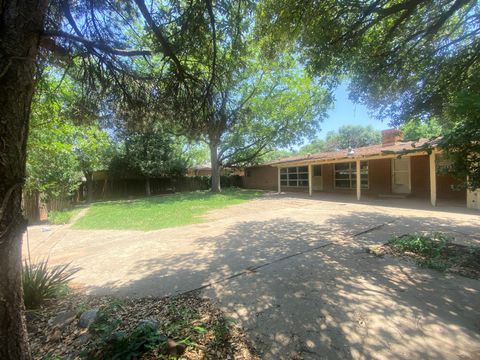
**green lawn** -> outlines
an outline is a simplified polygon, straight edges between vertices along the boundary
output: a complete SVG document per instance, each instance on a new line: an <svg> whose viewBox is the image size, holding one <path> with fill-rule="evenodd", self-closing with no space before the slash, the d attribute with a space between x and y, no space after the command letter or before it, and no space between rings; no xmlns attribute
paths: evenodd
<svg viewBox="0 0 480 360"><path fill-rule="evenodd" d="M81 208L75 208L71 209L58 211L50 211L48 214L48 223L58 225L66 224L76 215L81 211Z"/></svg>
<svg viewBox="0 0 480 360"><path fill-rule="evenodd" d="M73 225L73 229L108 229L131 230L141 230L145 231L202 222L202 217L207 211L241 203L262 195L260 191L226 189L221 194L215 194L205 191L183 193L130 200L106 202L93 204L84 216Z"/></svg>

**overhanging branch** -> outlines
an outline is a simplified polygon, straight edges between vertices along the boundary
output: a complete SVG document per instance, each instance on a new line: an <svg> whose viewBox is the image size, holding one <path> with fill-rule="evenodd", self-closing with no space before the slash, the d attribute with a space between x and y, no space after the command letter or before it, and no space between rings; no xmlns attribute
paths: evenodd
<svg viewBox="0 0 480 360"><path fill-rule="evenodd" d="M85 45L85 46L97 49L103 52L108 53L113 55L133 57L136 56L145 56L153 54L150 50L130 50L120 49L114 48L108 45L104 44L88 39L75 35L62 31L48 31L43 33L41 45L46 48L50 50L54 49L62 48L53 41L52 38L61 38Z"/></svg>
<svg viewBox="0 0 480 360"><path fill-rule="evenodd" d="M140 10L145 20L152 30L155 36L160 43L163 53L172 60L182 80L185 76L183 67L180 62L180 61L172 49L170 43L164 35L162 29L156 24L146 6L144 0L134 0Z"/></svg>

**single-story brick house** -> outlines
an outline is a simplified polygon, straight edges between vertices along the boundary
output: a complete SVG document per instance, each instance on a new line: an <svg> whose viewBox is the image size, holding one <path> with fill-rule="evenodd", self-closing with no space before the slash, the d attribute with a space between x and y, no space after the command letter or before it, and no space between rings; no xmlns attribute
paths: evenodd
<svg viewBox="0 0 480 360"><path fill-rule="evenodd" d="M455 190L454 185L458 184L458 180L448 174L438 173L438 166L442 161L441 149L435 148L435 142L430 143L434 150L431 154L418 148L429 141L425 139L417 141L402 141L403 135L401 131L396 129L391 129L382 131L382 143L353 149L294 156L277 160L264 164L245 168L244 187L279 191L302 191L311 194L317 192L346 193L355 194L359 201L363 195L372 196L429 198L434 207L437 203L437 199L453 200L467 202L467 192L463 190ZM469 196L470 207L478 207L477 192L471 192Z"/></svg>

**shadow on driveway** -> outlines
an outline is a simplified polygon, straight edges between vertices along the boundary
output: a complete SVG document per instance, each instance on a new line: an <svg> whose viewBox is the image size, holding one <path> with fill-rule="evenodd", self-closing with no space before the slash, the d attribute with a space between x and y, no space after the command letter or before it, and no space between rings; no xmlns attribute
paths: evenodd
<svg viewBox="0 0 480 360"><path fill-rule="evenodd" d="M300 221L288 217L267 221L244 221L231 226L220 236L197 238L190 253L177 255L172 248L172 253L124 265L130 267L129 272L140 274L138 280L110 282L100 287L89 287L90 292L126 295L165 295L189 291L209 283L215 283L202 291L204 295L214 299L244 327L250 340L265 359L317 358L432 359L465 358L478 358L480 345L480 281L418 268L413 264L392 258L374 258L363 250L364 245L386 242L391 234L422 230L451 230L454 224L442 223L435 217L392 216L382 212L357 211L328 218L324 223ZM479 228L474 224L462 224L457 233L467 238L474 237ZM262 264L266 265L258 270L247 270ZM228 280L221 280L239 273L243 274ZM296 256L280 259L302 252Z"/></svg>

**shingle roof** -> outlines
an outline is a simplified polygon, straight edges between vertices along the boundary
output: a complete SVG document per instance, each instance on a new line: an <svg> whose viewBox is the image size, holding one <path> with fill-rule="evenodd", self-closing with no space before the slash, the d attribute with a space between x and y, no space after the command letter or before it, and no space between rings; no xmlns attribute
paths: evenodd
<svg viewBox="0 0 480 360"><path fill-rule="evenodd" d="M351 149L353 150L353 155L348 155L348 150L342 150L310 154L294 156L279 159L262 164L265 165L277 165L285 163L318 161L319 160L328 160L349 158L353 159L374 156L391 154L392 153L399 153L405 151L425 151L425 147L436 147L439 139L432 140L424 139L420 139L415 141L398 142L390 145L385 145L379 144Z"/></svg>

